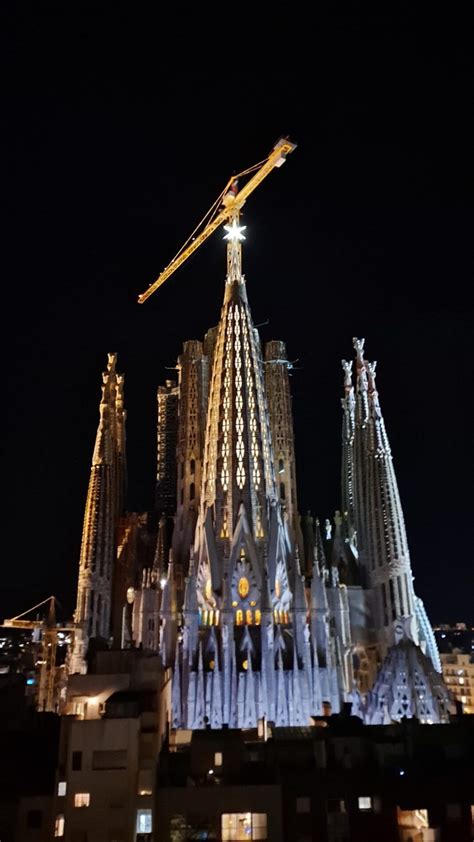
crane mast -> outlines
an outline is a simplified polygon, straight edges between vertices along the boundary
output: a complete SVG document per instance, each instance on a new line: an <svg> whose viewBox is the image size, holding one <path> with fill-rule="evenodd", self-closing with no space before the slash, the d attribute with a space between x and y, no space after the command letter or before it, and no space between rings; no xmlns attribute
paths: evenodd
<svg viewBox="0 0 474 842"><path fill-rule="evenodd" d="M215 230L225 223L231 220L238 222L239 214L248 197L275 167L279 167L285 162L286 158L297 146L287 138L281 138L263 162L230 179L220 197L223 203L217 214L197 235L190 244L182 248L178 254L163 271L154 283L150 284L149 288L138 297L138 302L143 303L201 246L211 235ZM239 175L244 175L254 170L253 175L245 185L237 192L231 189L237 182Z"/></svg>
<svg viewBox="0 0 474 842"><path fill-rule="evenodd" d="M13 628L36 631L40 636L40 657L36 663L40 667L39 676L37 702L37 709L41 711L56 711L56 664L57 640L58 632L74 632L74 627L56 625L56 598L52 596L15 617L4 620L0 627ZM27 614L49 602L48 620L38 618L34 620L23 619Z"/></svg>

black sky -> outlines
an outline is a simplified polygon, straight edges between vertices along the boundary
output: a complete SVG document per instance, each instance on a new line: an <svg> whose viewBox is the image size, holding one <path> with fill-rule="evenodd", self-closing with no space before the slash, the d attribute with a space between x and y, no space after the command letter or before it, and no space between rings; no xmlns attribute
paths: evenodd
<svg viewBox="0 0 474 842"><path fill-rule="evenodd" d="M190 19L170 24L131 4L19 4L4 53L3 134L5 237L4 308L6 399L4 411L4 545L0 615L10 616L54 591L70 613L74 600L84 504L98 415L101 374L109 349L119 352L119 369L125 373L128 416L129 509L142 510L152 506L155 468L155 394L186 338L200 338L218 319L223 290L226 249L216 234L145 306L135 300L163 268L216 197L229 176L263 158L280 135L288 134L299 146L283 168L272 173L246 204L244 265L254 322L271 321L261 331L263 340L284 338L291 358L299 360L292 377L300 506L326 517L339 507L342 358L352 356L352 336L365 336L368 357L379 361L378 383L404 508L417 590L433 620L472 619L472 225L472 44L461 19L434 31L410 16L360 21L352 16L296 24L290 9L276 34L262 29L268 55L257 64L258 36L207 36L205 45Z"/></svg>

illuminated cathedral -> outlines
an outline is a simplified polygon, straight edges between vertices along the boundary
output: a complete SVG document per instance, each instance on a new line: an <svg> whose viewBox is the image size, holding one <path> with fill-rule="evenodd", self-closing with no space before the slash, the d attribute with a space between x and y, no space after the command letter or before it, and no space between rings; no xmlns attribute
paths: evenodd
<svg viewBox="0 0 474 842"><path fill-rule="evenodd" d="M177 362L178 379L159 387L157 398L157 492L152 514L128 514L125 509L125 418L122 376L116 373L116 355L111 353L103 380L99 422L86 505L80 561L75 640L69 663L70 672L87 672L87 654L97 646L159 651L163 665L172 672L171 728L254 728L266 721L282 727L308 725L317 717L340 712L344 703L352 702L352 711L370 725L415 716L425 723L447 721L450 701L440 674L440 664L433 633L421 600L415 594L405 526L389 443L377 391L375 364L364 358L364 339L354 339L355 363L343 361L344 395L342 402L342 500L333 520L321 524L309 514L299 517L288 359L284 341L269 341L263 349L251 315L241 263L242 229L235 220L227 228L227 273L220 322L200 341L186 341Z"/></svg>

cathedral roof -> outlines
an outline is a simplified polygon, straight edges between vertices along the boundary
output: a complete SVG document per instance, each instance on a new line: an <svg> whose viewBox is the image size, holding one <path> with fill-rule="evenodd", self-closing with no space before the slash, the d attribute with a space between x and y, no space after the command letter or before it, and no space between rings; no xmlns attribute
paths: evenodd
<svg viewBox="0 0 474 842"><path fill-rule="evenodd" d="M442 677L434 668L432 662L412 640L405 638L390 648L378 672L373 688L369 694L364 716L366 724L386 724L406 718L417 718L421 722L427 724L448 722L452 702Z"/></svg>

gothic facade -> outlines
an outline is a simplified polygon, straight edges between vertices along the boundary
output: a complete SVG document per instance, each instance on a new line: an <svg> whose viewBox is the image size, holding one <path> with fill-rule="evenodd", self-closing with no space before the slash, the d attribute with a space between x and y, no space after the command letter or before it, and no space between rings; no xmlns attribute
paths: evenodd
<svg viewBox="0 0 474 842"><path fill-rule="evenodd" d="M85 519L76 616L78 633L70 670L83 671L86 643L98 636L113 636L115 645L159 649L163 664L172 670L172 728L255 728L263 719L281 726L301 726L329 712L338 713L345 701L369 724L415 715L427 722L446 721L451 703L442 681L434 637L421 600L415 595L407 538L392 457L375 381L375 365L364 358L364 340L354 339L355 367L343 360L342 507L323 527L309 514L299 518L288 358L283 341L270 341L263 349L251 315L241 263L241 228L228 226L227 273L220 323L202 341L187 341L177 362L178 380L158 389L158 448L156 529L150 528L150 518L123 514L124 424L122 379L115 373L115 356L109 356Z"/></svg>

